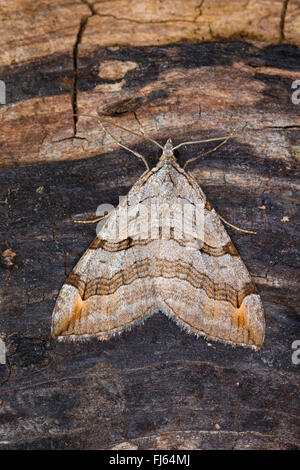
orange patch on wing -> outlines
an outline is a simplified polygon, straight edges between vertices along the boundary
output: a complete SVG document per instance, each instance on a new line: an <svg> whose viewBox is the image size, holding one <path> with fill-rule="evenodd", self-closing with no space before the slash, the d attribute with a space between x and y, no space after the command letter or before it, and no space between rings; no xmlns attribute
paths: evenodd
<svg viewBox="0 0 300 470"><path fill-rule="evenodd" d="M55 337L59 336L67 332L72 335L72 331L74 328L76 320L80 317L83 304L83 302L79 294L78 294L74 302L72 313L70 318L66 318L64 322L60 324L60 328L56 331Z"/></svg>
<svg viewBox="0 0 300 470"><path fill-rule="evenodd" d="M235 308L235 319L237 328L240 329L238 328L246 329L247 325L246 312L246 308L244 303L243 301L241 305L239 308Z"/></svg>

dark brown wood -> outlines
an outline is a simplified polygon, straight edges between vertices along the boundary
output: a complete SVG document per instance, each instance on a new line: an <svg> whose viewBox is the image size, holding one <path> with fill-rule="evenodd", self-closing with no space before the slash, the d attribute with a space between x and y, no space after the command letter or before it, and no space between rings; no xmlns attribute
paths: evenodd
<svg viewBox="0 0 300 470"><path fill-rule="evenodd" d="M200 2L176 2L172 10L169 2L157 13L155 1L145 14L145 2L128 2L100 2L88 7L87 2L65 2L58 22L57 2L43 2L40 11L22 10L19 15L29 25L30 14L48 18L47 11L52 11L52 31L43 26L55 45L48 43L37 52L42 40L25 25L28 41L21 42L21 32L14 37L15 56L3 54L0 77L7 85L7 106L1 106L0 195L0 335L7 347L7 365L0 365L0 449L123 449L299 449L299 366L292 362L292 342L300 339L299 316L299 191L300 106L291 102L291 83L300 78L299 34L295 26L299 17L299 4L290 0L285 15L285 43L279 44L282 1L246 2L243 9L235 2L220 2L217 13L211 1ZM58 291L74 265L95 236L95 226L74 224L74 219L91 218L100 204L117 204L144 170L142 162L116 146L102 131L96 121L81 117L73 119L73 111L90 114L104 113L107 119L138 130L140 121L148 134L162 143L170 136L176 142L225 135L237 127L236 136L216 152L199 160L188 167L207 195L211 203L223 217L239 227L257 231L257 235L244 234L227 227L233 242L250 271L263 301L267 321L266 340L260 352L211 343L188 335L159 313L131 331L108 342L57 343L50 338L51 315ZM114 134L130 147L146 156L153 166L159 157L155 147L141 138L113 129ZM179 163L209 149L211 145L196 145L179 149ZM2 35L3 51L10 51L12 37Z"/></svg>

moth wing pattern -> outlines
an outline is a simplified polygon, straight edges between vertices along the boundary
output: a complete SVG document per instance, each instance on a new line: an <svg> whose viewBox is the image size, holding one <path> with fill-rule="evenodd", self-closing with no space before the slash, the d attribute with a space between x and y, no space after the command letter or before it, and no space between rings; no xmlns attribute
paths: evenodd
<svg viewBox="0 0 300 470"><path fill-rule="evenodd" d="M204 200L204 235L199 246L187 243L185 247L181 240L169 240L161 242L160 249L155 258L157 278L155 277L156 292L159 299L160 309L188 332L204 336L208 339L220 341L228 344L237 345L259 349L264 342L265 324L263 308L260 297L248 271L233 244L217 214L208 201L200 187L189 173L184 173L181 188L186 184L190 184L195 190L193 205Z"/></svg>
<svg viewBox="0 0 300 470"><path fill-rule="evenodd" d="M106 340L126 329L130 329L134 324L143 322L145 318L153 313L155 308L155 302L151 288L150 267L148 261L144 259L143 246L129 246L132 239L128 237L127 230L124 226L124 234L120 228L118 210L112 213L103 227L67 278L59 293L53 313L51 330L53 337L59 340L78 340L96 337L100 340ZM121 203L122 208L126 208L129 195ZM142 176L130 192L135 192L135 187L143 180ZM134 282L134 289L129 288Z"/></svg>
<svg viewBox="0 0 300 470"><path fill-rule="evenodd" d="M263 343L265 327L262 303L246 267L239 256L217 214L208 202L204 193L190 174L186 172L174 161L162 161L153 169L142 176L132 188L121 204L121 208L129 210L134 229L120 226L118 211L110 216L103 228L70 274L60 293L53 313L52 328L53 336L60 339L82 339L94 336L103 341L131 327L160 310L188 332L226 343L259 349ZM189 232L183 234L179 231L178 200L182 203L193 221L198 206L203 208L203 231L201 239ZM150 219L140 213L141 203L151 209ZM166 220L170 236L164 236ZM138 214L140 224L134 224Z"/></svg>

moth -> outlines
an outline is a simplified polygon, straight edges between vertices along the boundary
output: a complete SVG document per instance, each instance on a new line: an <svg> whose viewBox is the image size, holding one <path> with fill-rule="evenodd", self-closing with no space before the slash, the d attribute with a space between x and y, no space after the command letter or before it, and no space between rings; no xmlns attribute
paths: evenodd
<svg viewBox="0 0 300 470"><path fill-rule="evenodd" d="M72 271L62 287L56 302L52 319L52 336L60 340L81 340L92 337L106 340L142 322L156 312L162 312L189 333L230 344L260 349L264 341L265 323L262 302L249 273L228 235L218 215L191 174L178 164L173 150L191 142L182 143L174 147L170 138L163 147L155 141L149 139L161 147L162 152L157 165L151 169L143 156L127 148L146 163L147 169L134 185L118 207L109 214L103 227ZM182 230L183 214L179 207L184 207L188 230ZM195 232L197 211L201 222L201 233ZM129 224L123 224L124 213ZM112 136L100 120L103 128ZM150 213L143 209L151 207Z"/></svg>

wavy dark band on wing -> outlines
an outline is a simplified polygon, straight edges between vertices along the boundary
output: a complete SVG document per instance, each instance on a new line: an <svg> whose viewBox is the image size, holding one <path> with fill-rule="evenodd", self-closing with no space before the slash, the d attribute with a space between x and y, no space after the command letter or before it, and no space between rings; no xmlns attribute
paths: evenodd
<svg viewBox="0 0 300 470"><path fill-rule="evenodd" d="M105 251L112 252L116 252L129 249L135 246L145 246L154 241L155 239L150 238L144 239L133 239L129 237L119 242L111 242L97 238L94 239L92 243L89 247L89 249L94 250L101 248ZM214 257L219 257L229 253L232 256L238 256L237 251L231 241L222 246L218 247L213 247L204 242L200 242L199 249L204 253ZM192 241L176 239L174 235L174 230L171 229L170 234L170 240L172 240L179 244L180 246L184 247ZM194 239L194 243L198 242Z"/></svg>
<svg viewBox="0 0 300 470"><path fill-rule="evenodd" d="M228 301L234 308L239 308L245 297L251 294L258 294L255 285L251 282L245 283L242 289L238 290L226 283L215 283L205 274L200 272L193 266L181 260L176 261L176 262L164 259L160 260L160 262L155 264L153 271L150 274L150 263L153 261L149 258L132 263L126 270L121 270L116 273L110 278L101 277L92 280L87 283L83 292L84 281L80 280L79 276L74 273L69 276L66 283L78 288L80 294L83 300L87 300L90 296L99 295L103 296L113 294L122 286L129 285L138 279L149 278L156 278L161 277L166 279L170 279L174 278L186 281L195 288L203 289L209 298L221 301Z"/></svg>

